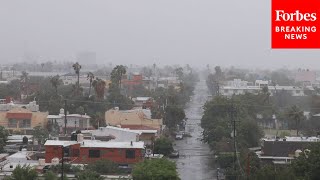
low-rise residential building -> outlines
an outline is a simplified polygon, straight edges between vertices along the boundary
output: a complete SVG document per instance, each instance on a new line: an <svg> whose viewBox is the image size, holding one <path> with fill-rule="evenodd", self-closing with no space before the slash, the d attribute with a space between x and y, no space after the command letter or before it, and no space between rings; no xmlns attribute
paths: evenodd
<svg viewBox="0 0 320 180"><path fill-rule="evenodd" d="M98 129L92 130L85 130L80 132L83 134L87 134L94 138L91 139L101 140L105 140L109 141L126 142L130 141L137 142L139 141L139 137L141 134L141 132L133 131L132 130L118 127L111 126L108 126L104 127L99 127Z"/></svg>
<svg viewBox="0 0 320 180"><path fill-rule="evenodd" d="M142 141L147 145L151 145L153 140L157 138L158 136L158 131L154 128L146 126L136 125L123 125L120 127L109 126L103 127L99 127L98 129L92 130L83 130L82 129L81 134L83 134L85 139L92 139L104 141L108 141L125 142L131 141L135 142Z"/></svg>
<svg viewBox="0 0 320 180"><path fill-rule="evenodd" d="M256 85L248 85L248 81L243 81L236 79L233 84L230 82L225 85L220 87L220 93L221 95L230 97L234 95L239 95L243 94L248 93L258 94L262 89L263 87L267 87L271 97L277 93L284 91L293 96L299 97L302 96L306 96L315 91L313 87L311 86L297 87L299 86L281 86L279 85L271 86L267 84L267 81L263 81L257 80L255 84Z"/></svg>
<svg viewBox="0 0 320 180"><path fill-rule="evenodd" d="M257 151L256 153L260 159L264 161L264 162L278 164L286 164L290 163L293 159L299 156L299 153L303 153L308 150L307 148L313 143L315 143L320 142L320 139L317 137L291 137L287 136L284 138L271 138L273 139L268 138L262 139L262 142L261 151Z"/></svg>
<svg viewBox="0 0 320 180"><path fill-rule="evenodd" d="M123 110L119 110L119 108L115 108L109 110L105 112L105 119L107 124L112 126L116 126L121 125L119 126L126 125L139 125L148 126L154 128L160 132L162 131L163 125L162 119L151 119L151 111L148 109L143 109Z"/></svg>
<svg viewBox="0 0 320 180"><path fill-rule="evenodd" d="M119 142L109 141L87 140L83 140L82 134L78 134L77 141L67 141L51 140L47 140L45 144L45 152L46 150L45 158L45 162L50 163L54 159L62 159L62 151L64 150L66 158L69 158L70 163L76 163L85 164L99 160L104 159L110 160L118 164L125 165L130 165L142 161L144 157L144 148L145 150L144 142Z"/></svg>
<svg viewBox="0 0 320 180"><path fill-rule="evenodd" d="M152 145L153 141L159 136L160 132L155 128L149 126L139 125L121 125L122 128L130 129L131 131L136 132L140 134L139 136L139 140L145 142L146 145Z"/></svg>
<svg viewBox="0 0 320 180"><path fill-rule="evenodd" d="M15 104L11 102L7 104L0 104L0 125L4 127L10 131L11 133L15 131L21 131L24 133L30 134L34 127L39 126L43 127L44 129L47 125L47 120L48 112L40 112L39 109L39 105L37 105L35 101L31 102L27 105Z"/></svg>
<svg viewBox="0 0 320 180"><path fill-rule="evenodd" d="M93 128L90 123L90 121L91 117L85 114L86 115L76 114L67 114L67 118L66 116L67 122L66 126L67 128L67 132L69 132L69 133L76 130L82 130L93 129ZM60 114L58 115L48 115L47 118L48 123L55 124L55 123L58 124L60 132L64 132L65 126L65 120L64 109L60 109Z"/></svg>
<svg viewBox="0 0 320 180"><path fill-rule="evenodd" d="M149 97L137 97L132 99L137 107L142 107L142 109L150 109L153 105L154 103L153 98Z"/></svg>

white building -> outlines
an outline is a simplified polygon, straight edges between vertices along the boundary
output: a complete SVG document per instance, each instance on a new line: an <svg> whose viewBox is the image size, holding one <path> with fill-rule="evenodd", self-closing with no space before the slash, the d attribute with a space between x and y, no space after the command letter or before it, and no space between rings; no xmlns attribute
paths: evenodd
<svg viewBox="0 0 320 180"><path fill-rule="evenodd" d="M36 101L29 102L29 104L16 104L12 101L9 103L5 103L5 99L0 99L0 111L9 111L15 108L24 108L30 111L34 112L38 112L39 110L39 105L36 104Z"/></svg>
<svg viewBox="0 0 320 180"><path fill-rule="evenodd" d="M295 96L307 96L306 90L307 91L314 91L314 88L311 86L300 87L296 86L278 86L280 85L272 86L268 85L268 82L259 80L256 81L254 86L250 85L249 86L247 81L242 81L238 79L236 79L233 81L228 82L225 86L221 86L221 87L220 91L221 95L230 97L230 96L234 95L238 95L248 93L259 94L257 93L261 92L262 88L266 86L268 89L271 97L272 96L278 92L285 91L289 93L290 95Z"/></svg>
<svg viewBox="0 0 320 180"><path fill-rule="evenodd" d="M90 122L91 117L85 114L86 115L76 114L67 114L66 119L67 119L67 123L66 125L68 132L76 130L81 130L92 129L92 125L91 127ZM48 122L53 124L57 123L60 128L60 131L63 131L65 126L65 120L64 109L60 109L60 114L58 115L49 115L47 116Z"/></svg>

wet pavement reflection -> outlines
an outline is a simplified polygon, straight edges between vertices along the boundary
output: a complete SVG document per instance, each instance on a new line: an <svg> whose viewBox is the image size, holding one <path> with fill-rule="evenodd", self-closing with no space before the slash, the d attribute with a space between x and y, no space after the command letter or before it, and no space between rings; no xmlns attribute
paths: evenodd
<svg viewBox="0 0 320 180"><path fill-rule="evenodd" d="M201 119L203 112L203 106L208 98L208 93L205 81L200 81L196 86L194 93L194 95L191 99L185 110L187 121L185 131L193 137L186 137L181 140L175 140L174 148L178 150L180 154L179 158L175 160L177 165L178 170L181 180L209 180L216 179L215 169L211 153L208 145L201 142L201 135L203 130L200 126Z"/></svg>

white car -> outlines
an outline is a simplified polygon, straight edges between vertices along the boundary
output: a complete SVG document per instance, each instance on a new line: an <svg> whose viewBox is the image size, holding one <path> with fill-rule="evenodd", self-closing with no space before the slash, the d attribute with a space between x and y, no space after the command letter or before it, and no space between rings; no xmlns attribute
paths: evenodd
<svg viewBox="0 0 320 180"><path fill-rule="evenodd" d="M176 133L175 139L178 140L182 140L183 138L183 134L179 133L177 135Z"/></svg>

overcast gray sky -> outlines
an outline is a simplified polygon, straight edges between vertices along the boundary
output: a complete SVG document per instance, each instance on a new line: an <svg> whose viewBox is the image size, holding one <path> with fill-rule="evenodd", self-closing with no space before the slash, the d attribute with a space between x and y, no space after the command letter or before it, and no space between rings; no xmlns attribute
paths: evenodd
<svg viewBox="0 0 320 180"><path fill-rule="evenodd" d="M60 60L64 59L73 60L75 54L80 51L93 51L97 53L97 59L101 62L107 63L111 61L115 64L153 64L156 56L159 64L190 64L199 66L208 64L226 66L230 65L248 67L301 67L313 69L320 64L320 50L271 50L270 19L270 0L156 0L51 0L33 0L23 1L1 0L0 5L0 62L21 61L24 52L33 52L45 60L52 59Z"/></svg>

